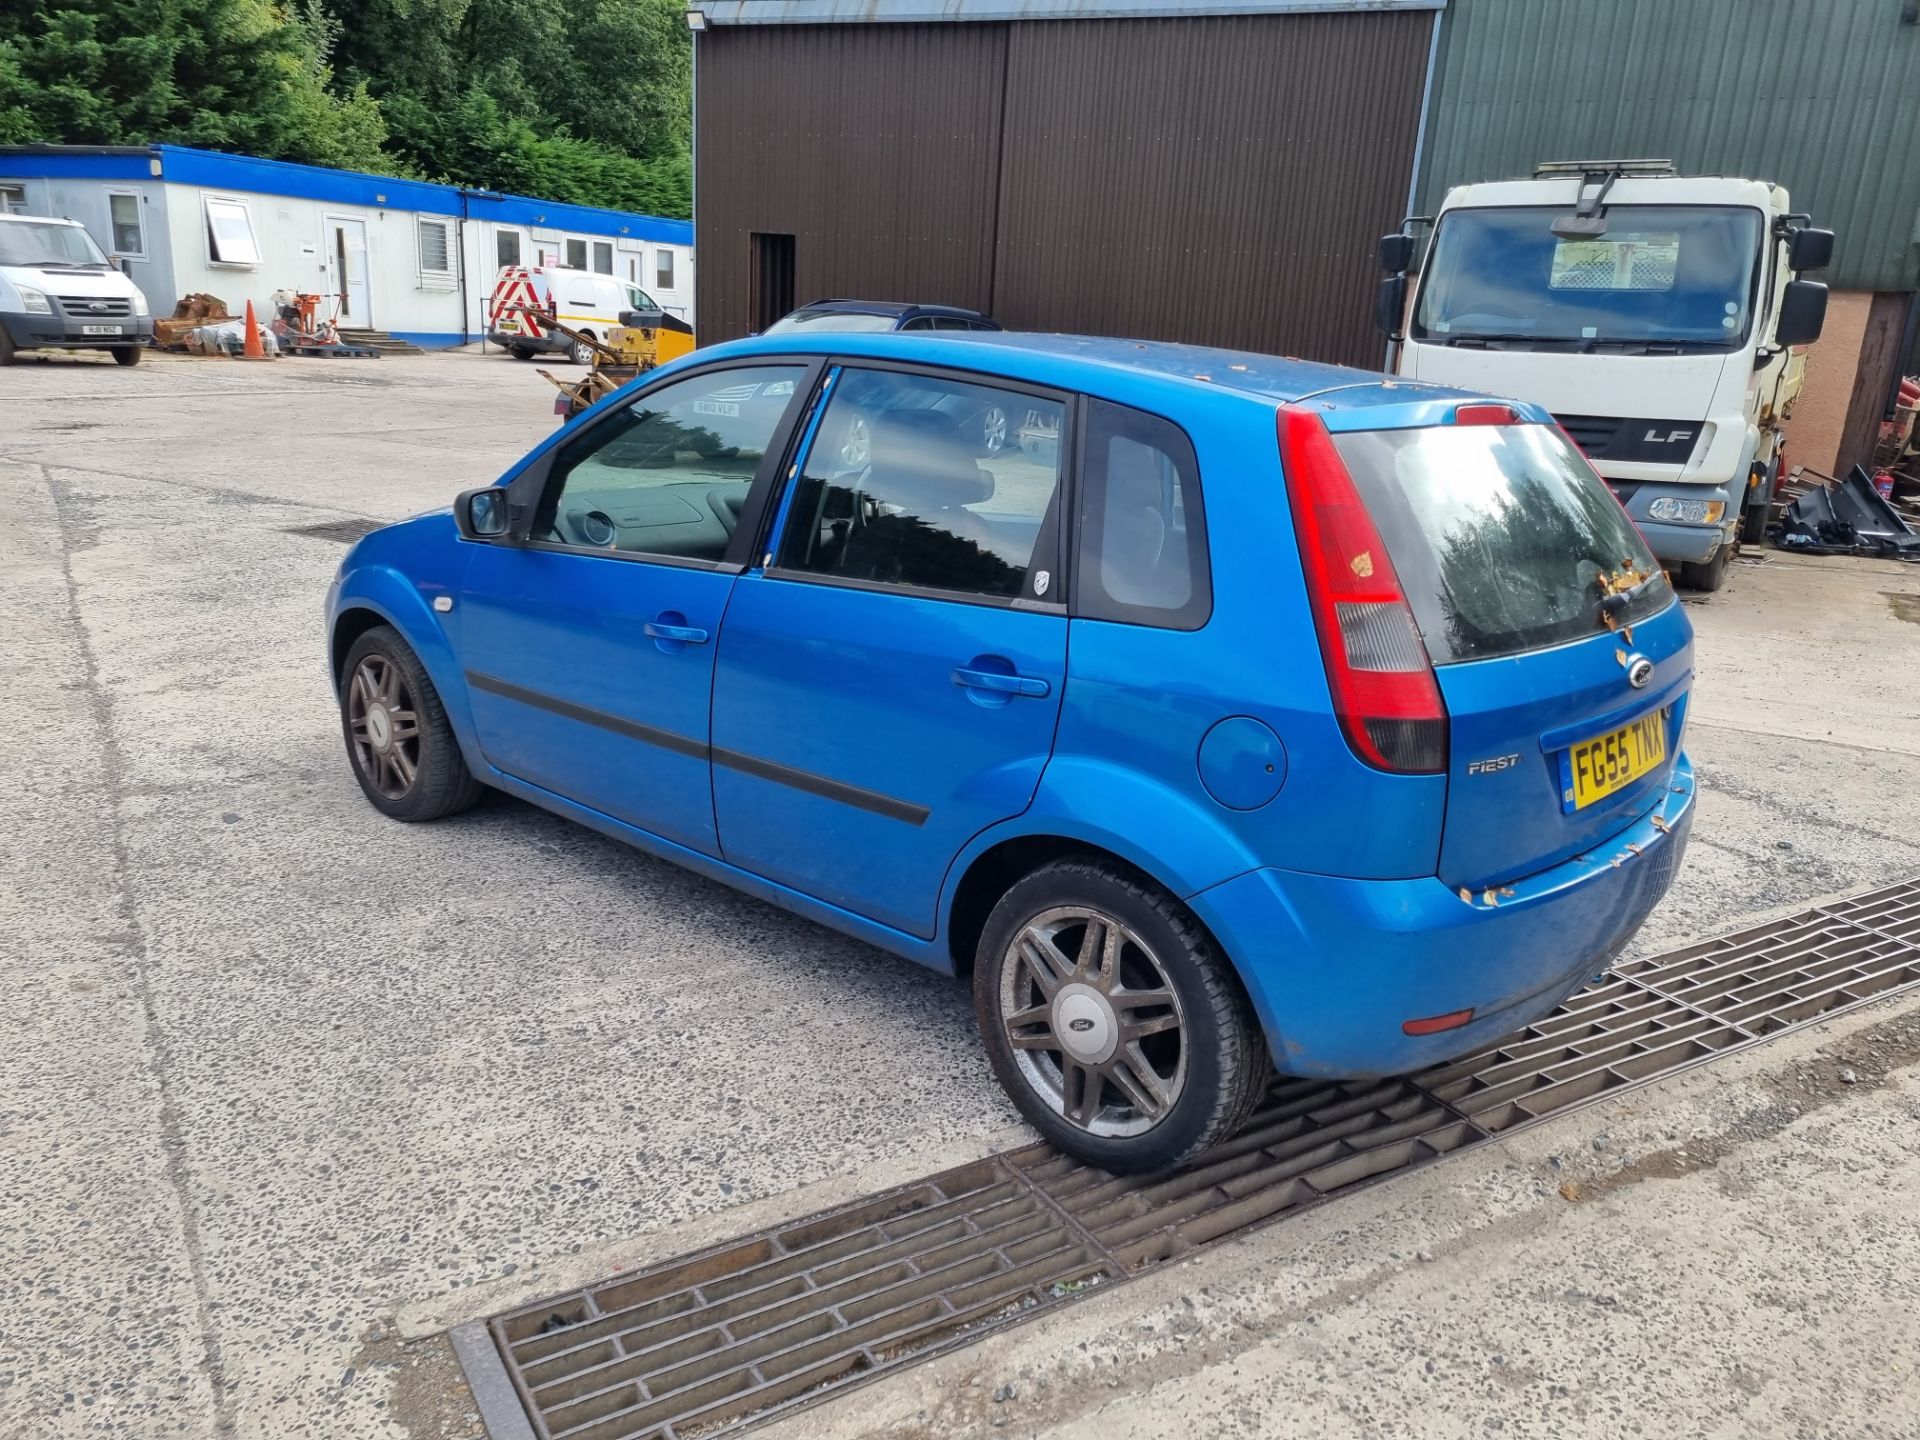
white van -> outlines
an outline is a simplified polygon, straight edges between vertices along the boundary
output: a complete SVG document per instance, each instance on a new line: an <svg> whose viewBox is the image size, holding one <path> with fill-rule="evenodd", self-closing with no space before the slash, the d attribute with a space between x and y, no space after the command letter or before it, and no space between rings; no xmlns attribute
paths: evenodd
<svg viewBox="0 0 1920 1440"><path fill-rule="evenodd" d="M125 274L112 267L84 227L73 220L0 214L0 367L11 363L17 351L40 349L105 349L123 366L137 363L153 331L147 299Z"/></svg>
<svg viewBox="0 0 1920 1440"><path fill-rule="evenodd" d="M645 290L612 275L567 267L509 266L500 270L489 304L488 338L518 358L528 359L537 353L567 353L576 363L591 364L594 352L549 329L545 322L553 318L598 340L611 327L620 326L623 313L663 309Z"/></svg>

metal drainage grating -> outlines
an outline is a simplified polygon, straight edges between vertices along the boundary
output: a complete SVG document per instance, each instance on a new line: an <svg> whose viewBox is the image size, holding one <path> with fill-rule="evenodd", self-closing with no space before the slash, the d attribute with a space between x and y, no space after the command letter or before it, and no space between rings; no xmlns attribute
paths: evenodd
<svg viewBox="0 0 1920 1440"><path fill-rule="evenodd" d="M1911 881L1673 952L1623 964L1548 1017L1476 1055L1408 1078L1334 1084L1278 1079L1244 1132L1185 1169L1160 1176L1111 1176L1040 1144L990 1158L830 1211L493 1318L487 1329L541 1440L689 1440L770 1417L951 1348L1212 1243L1573 1108L1920 983L1920 883Z"/></svg>
<svg viewBox="0 0 1920 1440"><path fill-rule="evenodd" d="M389 525L390 521L354 518L288 528L285 532L294 535L331 541L344 544L350 544L370 533Z"/></svg>

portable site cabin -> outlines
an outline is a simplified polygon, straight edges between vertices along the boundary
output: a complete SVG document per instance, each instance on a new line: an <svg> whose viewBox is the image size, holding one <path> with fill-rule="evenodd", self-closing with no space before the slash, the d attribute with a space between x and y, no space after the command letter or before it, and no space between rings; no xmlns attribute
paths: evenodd
<svg viewBox="0 0 1920 1440"><path fill-rule="evenodd" d="M237 314L249 298L264 316L272 293L285 289L339 297L342 327L379 330L429 349L480 339L495 275L504 265L549 264L607 273L639 285L680 318L693 322L693 227L687 222L511 195L161 144L141 147L0 146L0 210L78 219L145 293L155 316L170 314L181 295L203 292L219 296Z"/></svg>

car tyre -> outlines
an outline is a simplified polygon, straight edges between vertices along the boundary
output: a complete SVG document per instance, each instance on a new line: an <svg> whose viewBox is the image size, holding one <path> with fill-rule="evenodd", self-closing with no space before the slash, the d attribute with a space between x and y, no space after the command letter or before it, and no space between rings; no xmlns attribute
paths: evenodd
<svg viewBox="0 0 1920 1440"><path fill-rule="evenodd" d="M369 802L388 817L405 822L428 822L471 808L484 795L484 787L469 770L435 687L417 657L394 628L382 625L365 632L350 648L341 672L340 701L342 732L353 772Z"/></svg>
<svg viewBox="0 0 1920 1440"><path fill-rule="evenodd" d="M0 324L0 367L5 367L13 364L17 353L15 345L4 324Z"/></svg>
<svg viewBox="0 0 1920 1440"><path fill-rule="evenodd" d="M113 347L111 353L115 362L122 366L132 366L138 364L142 357L142 347L134 346Z"/></svg>
<svg viewBox="0 0 1920 1440"><path fill-rule="evenodd" d="M523 346L508 346L507 351L515 360L528 361L534 359L535 353L531 348Z"/></svg>
<svg viewBox="0 0 1920 1440"><path fill-rule="evenodd" d="M592 346L582 341L575 341L570 343L568 352L571 362L578 365L590 366L594 364L597 353ZM581 332L591 338L591 332Z"/></svg>
<svg viewBox="0 0 1920 1440"><path fill-rule="evenodd" d="M1238 1132L1264 1094L1272 1072L1261 1030L1232 967L1192 915L1171 896L1114 864L1063 860L1043 867L1016 883L991 912L978 947L973 981L976 1015L994 1073L1024 1117L1058 1148L1112 1173L1154 1172L1180 1165ZM1068 1029L1076 1030L1079 1058L1065 1046ZM1156 1086L1149 1091L1141 1065L1151 1069ZM1170 1003L1143 1003L1148 996L1164 996Z"/></svg>

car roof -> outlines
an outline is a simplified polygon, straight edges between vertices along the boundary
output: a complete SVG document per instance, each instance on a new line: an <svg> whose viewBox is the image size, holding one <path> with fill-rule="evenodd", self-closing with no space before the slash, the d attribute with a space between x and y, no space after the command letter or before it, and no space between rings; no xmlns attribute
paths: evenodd
<svg viewBox="0 0 1920 1440"><path fill-rule="evenodd" d="M987 368L1010 378L1069 389L1113 392L1117 380L1123 389L1226 389L1275 404L1304 404L1322 413L1331 428L1343 428L1343 418L1364 410L1368 426L1393 427L1435 423L1459 401L1486 398L1471 392L1323 362L1172 342L1010 331L834 333L831 338L799 332L768 335L699 350L690 359L793 352L912 361L970 369ZM1507 401L1526 418L1551 424L1552 417L1538 407Z"/></svg>
<svg viewBox="0 0 1920 1440"><path fill-rule="evenodd" d="M82 222L66 217L58 217L24 214L0 213L0 221L41 224L53 224L64 225L76 228L84 228Z"/></svg>

